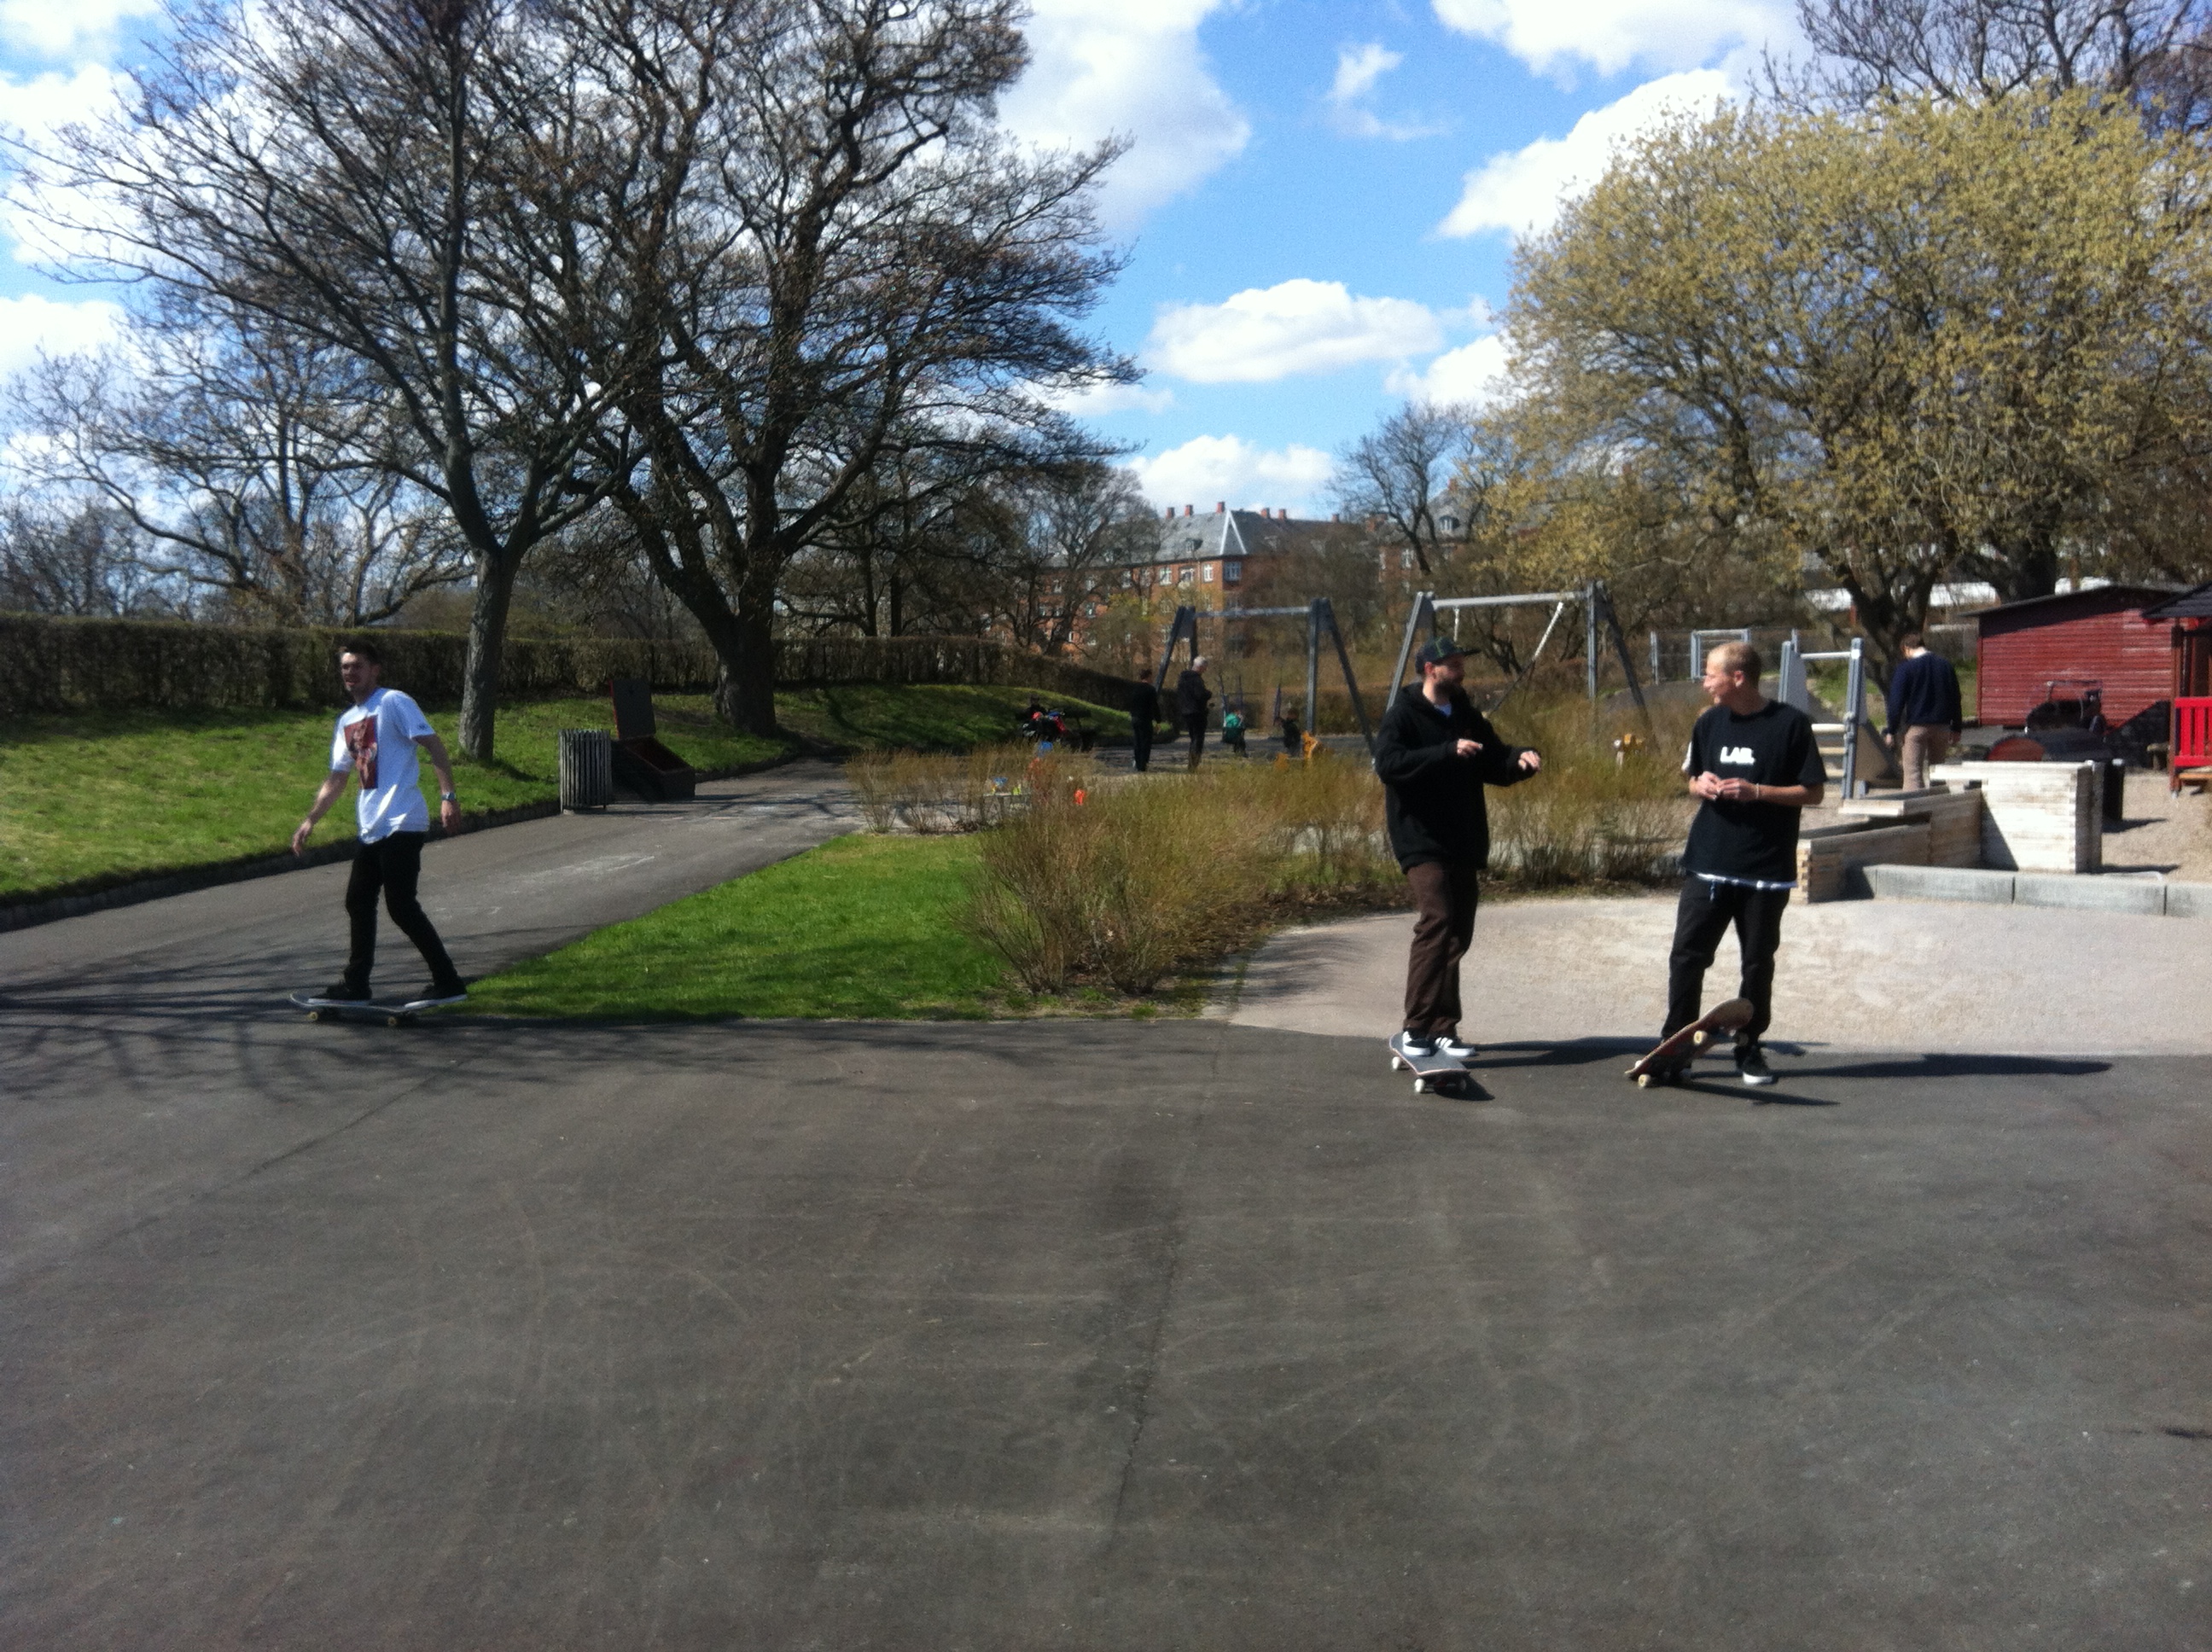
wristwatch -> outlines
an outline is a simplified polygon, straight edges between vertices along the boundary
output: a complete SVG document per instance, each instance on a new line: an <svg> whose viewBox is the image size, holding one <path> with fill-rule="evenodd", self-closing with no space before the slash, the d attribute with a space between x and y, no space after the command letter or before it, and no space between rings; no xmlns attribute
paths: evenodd
<svg viewBox="0 0 2212 1652"><path fill-rule="evenodd" d="M453 803L457 805L458 801L457 794L453 792L444 792L440 794L441 803Z"/></svg>

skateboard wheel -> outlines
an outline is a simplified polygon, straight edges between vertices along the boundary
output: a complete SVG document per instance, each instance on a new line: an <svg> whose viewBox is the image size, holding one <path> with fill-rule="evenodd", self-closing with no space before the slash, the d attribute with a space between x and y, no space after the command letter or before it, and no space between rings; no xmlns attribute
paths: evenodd
<svg viewBox="0 0 2212 1652"><path fill-rule="evenodd" d="M1401 1058L1394 1055L1391 1060L1391 1071L1395 1072L1407 1071L1407 1063Z"/></svg>
<svg viewBox="0 0 2212 1652"><path fill-rule="evenodd" d="M1636 1082L1639 1088L1651 1088L1654 1081L1651 1075L1648 1073L1637 1075Z"/></svg>
<svg viewBox="0 0 2212 1652"><path fill-rule="evenodd" d="M391 1028L397 1028L404 1024L407 1018L397 1014L387 1016L386 1019L386 1024Z"/></svg>
<svg viewBox="0 0 2212 1652"><path fill-rule="evenodd" d="M323 1011L317 1010L309 1010L307 1013L307 1018L312 1023L319 1023L323 1018Z"/></svg>
<svg viewBox="0 0 2212 1652"><path fill-rule="evenodd" d="M1431 1081L1425 1078L1419 1078L1415 1080L1414 1086L1416 1093L1429 1093L1432 1088Z"/></svg>

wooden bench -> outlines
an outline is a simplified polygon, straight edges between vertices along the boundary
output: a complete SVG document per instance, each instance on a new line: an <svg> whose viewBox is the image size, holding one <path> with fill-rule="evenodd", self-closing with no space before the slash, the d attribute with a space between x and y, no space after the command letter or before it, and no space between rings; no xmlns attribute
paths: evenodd
<svg viewBox="0 0 2212 1652"><path fill-rule="evenodd" d="M2168 760L2170 792L2178 792L2184 784L2191 784L2200 791L2204 790L2204 775L2212 770L2212 697L2179 697L2172 701L2171 748Z"/></svg>

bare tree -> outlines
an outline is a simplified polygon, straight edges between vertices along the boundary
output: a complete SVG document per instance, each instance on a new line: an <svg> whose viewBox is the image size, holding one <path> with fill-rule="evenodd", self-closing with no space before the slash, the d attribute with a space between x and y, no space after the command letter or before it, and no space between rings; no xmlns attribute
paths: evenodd
<svg viewBox="0 0 2212 1652"><path fill-rule="evenodd" d="M592 71L547 31L548 7L517 0L211 0L183 11L119 118L71 127L27 160L27 173L49 222L89 249L82 268L246 315L345 355L378 387L409 440L392 451L401 477L442 502L474 560L475 587L460 738L470 755L489 759L507 613L520 561L539 541L589 511L604 484L586 471L586 441L602 427L613 388L586 375L574 341L579 294L602 280L589 230L570 213L545 211L570 173L578 86Z"/></svg>
<svg viewBox="0 0 2212 1652"><path fill-rule="evenodd" d="M1798 15L1806 39L1824 60L1808 68L1813 88L1856 103L1903 93L1929 93L1950 101L1988 101L2033 88L2108 90L2136 97L2185 130L2199 130L2212 113L2212 9L2202 0L1799 0Z"/></svg>
<svg viewBox="0 0 2212 1652"><path fill-rule="evenodd" d="M1000 592L1000 622L1015 641L1048 654L1066 653L1090 610L1105 598L1109 570L1158 550L1155 515L1130 473L1118 465L1094 460L1011 477L1003 490L1011 535L994 581Z"/></svg>
<svg viewBox="0 0 2212 1652"><path fill-rule="evenodd" d="M0 511L0 610L96 617L165 617L176 611L172 592L143 557L143 543L131 524L112 507L90 500L41 500L18 493Z"/></svg>
<svg viewBox="0 0 2212 1652"><path fill-rule="evenodd" d="M625 146L623 167L601 166L590 219L618 244L622 269L596 288L604 307L583 336L596 379L621 386L619 409L646 458L635 471L609 462L613 502L629 516L658 574L697 618L721 661L718 705L741 728L774 728L772 635L787 568L850 514L855 497L894 456L970 478L1096 452L1095 446L1036 393L1133 377L1132 368L1072 327L1119 265L1097 248L1089 197L1115 149L1040 158L1016 150L993 125L993 101L1024 66L1016 0L818 0L740 7L719 0L571 0L599 62L623 69L597 129L650 136Z"/></svg>
<svg viewBox="0 0 2212 1652"><path fill-rule="evenodd" d="M467 578L471 562L447 513L407 481L390 454L409 434L351 355L242 314L216 323L172 308L134 329L123 352L42 361L14 388L18 422L40 440L26 445L23 464L41 483L98 495L138 532L149 563L221 596L230 610L276 623L358 625L390 618L421 592Z"/></svg>
<svg viewBox="0 0 2212 1652"><path fill-rule="evenodd" d="M1328 491L1350 519L1372 525L1386 562L1409 559L1424 575L1433 575L1443 567L1451 544L1463 538L1471 525L1445 506L1444 493L1462 467L1472 441L1472 417L1467 409L1458 406L1411 400L1341 453ZM1447 517L1457 524L1447 529Z"/></svg>

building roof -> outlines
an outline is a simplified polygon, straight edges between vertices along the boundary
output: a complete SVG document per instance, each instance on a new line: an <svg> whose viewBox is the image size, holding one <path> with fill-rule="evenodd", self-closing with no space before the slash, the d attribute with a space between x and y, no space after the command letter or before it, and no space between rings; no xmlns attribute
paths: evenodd
<svg viewBox="0 0 2212 1652"><path fill-rule="evenodd" d="M2143 616L2146 620L2168 620L2212 617L2212 581L2208 581L2145 610Z"/></svg>
<svg viewBox="0 0 2212 1652"><path fill-rule="evenodd" d="M1181 511L1160 521L1158 552L1142 561L1157 563L1276 555L1346 531L1344 524L1291 519L1285 513L1218 508L1211 513L1186 515Z"/></svg>
<svg viewBox="0 0 2212 1652"><path fill-rule="evenodd" d="M2138 601L2148 604L2175 594L2179 587L2163 585L2113 584L2085 585L2083 588L2021 599L1975 610L1970 616L1979 622L1997 615L2010 616L2043 605L2080 603L2094 599L2118 599L2124 604Z"/></svg>

